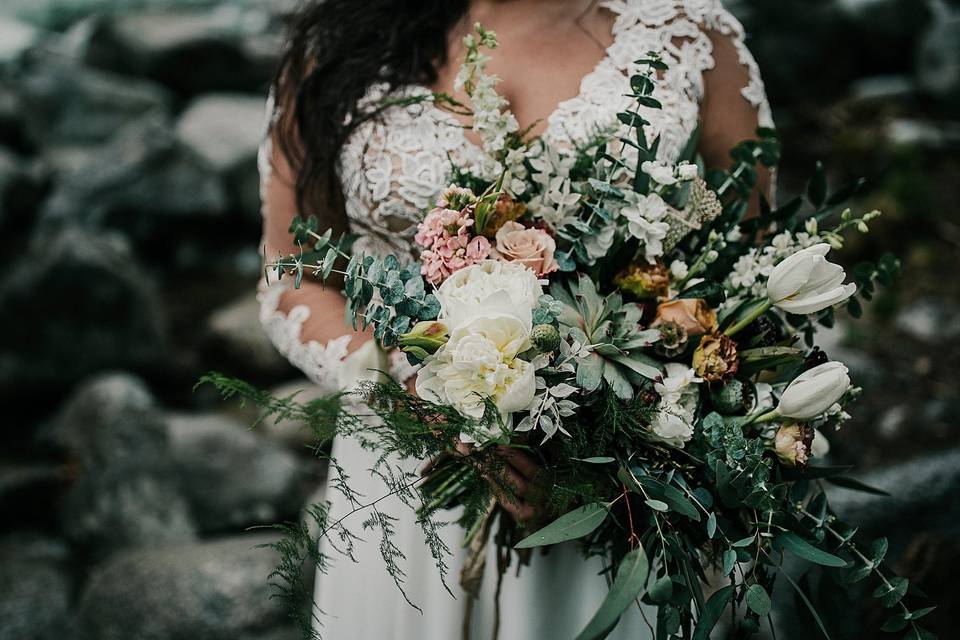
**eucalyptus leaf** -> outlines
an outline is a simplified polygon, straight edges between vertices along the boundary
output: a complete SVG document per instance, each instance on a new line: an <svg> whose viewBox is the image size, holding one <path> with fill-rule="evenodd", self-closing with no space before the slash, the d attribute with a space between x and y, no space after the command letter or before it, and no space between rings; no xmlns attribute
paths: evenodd
<svg viewBox="0 0 960 640"><path fill-rule="evenodd" d="M708 640L713 629L719 621L732 597L733 591L733 586L728 585L715 592L705 604L700 614L696 627L692 636L692 640Z"/></svg>
<svg viewBox="0 0 960 640"><path fill-rule="evenodd" d="M659 500L649 499L644 502L652 509L661 512L665 512L669 510L669 505L666 503Z"/></svg>
<svg viewBox="0 0 960 640"><path fill-rule="evenodd" d="M622 614L642 593L649 571L649 563L642 547L638 547L626 554L621 562L611 587L599 609L581 633L577 636L577 640L595 640L604 638Z"/></svg>
<svg viewBox="0 0 960 640"><path fill-rule="evenodd" d="M590 503L565 514L515 545L515 549L522 549L555 544L583 537L594 531L603 521L609 513L609 505L602 503Z"/></svg>
<svg viewBox="0 0 960 640"><path fill-rule="evenodd" d="M662 605L668 603L673 593L673 581L669 575L665 575L654 582L648 591L648 598L653 604Z"/></svg>
<svg viewBox="0 0 960 640"><path fill-rule="evenodd" d="M771 611L772 605L770 597L762 585L758 584L752 584L747 590L745 600L748 607L755 613L761 616L765 616Z"/></svg>
<svg viewBox="0 0 960 640"><path fill-rule="evenodd" d="M601 456L596 457L584 458L573 458L581 462L592 464L604 464L608 463L615 462L615 458L611 457Z"/></svg>
<svg viewBox="0 0 960 640"><path fill-rule="evenodd" d="M722 560L722 575L727 576L732 572L736 564L737 556L736 550L728 549L723 553Z"/></svg>
<svg viewBox="0 0 960 640"><path fill-rule="evenodd" d="M830 567L843 567L847 566L847 562L842 559L819 548L792 532L787 531L779 534L775 538L778 544L784 549L799 557L814 563Z"/></svg>

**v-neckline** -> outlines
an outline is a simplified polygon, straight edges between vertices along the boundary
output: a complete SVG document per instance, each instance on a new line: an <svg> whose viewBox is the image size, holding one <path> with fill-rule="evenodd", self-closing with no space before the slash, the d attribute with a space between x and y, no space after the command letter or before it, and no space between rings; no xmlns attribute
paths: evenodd
<svg viewBox="0 0 960 640"><path fill-rule="evenodd" d="M581 99L585 95L586 87L593 77L599 74L611 58L613 49L618 43L618 39L622 29L618 28L618 23L622 14L616 7L615 3L604 0L597 5L611 12L614 16L614 20L611 30L611 40L609 45L604 48L603 54L591 70L581 77L576 94L557 103L556 107L543 118L534 121L534 123L542 121L547 123L542 132L532 138L546 141L550 136L555 116L563 112L569 104ZM461 129L461 136L466 146L474 151L482 153L483 149L481 145L469 138L466 132L471 128L462 122L452 113L438 106L435 101L428 100L428 108L436 112L436 114ZM433 89L423 84L412 84L410 88L434 93ZM512 105L508 104L507 108L512 110Z"/></svg>

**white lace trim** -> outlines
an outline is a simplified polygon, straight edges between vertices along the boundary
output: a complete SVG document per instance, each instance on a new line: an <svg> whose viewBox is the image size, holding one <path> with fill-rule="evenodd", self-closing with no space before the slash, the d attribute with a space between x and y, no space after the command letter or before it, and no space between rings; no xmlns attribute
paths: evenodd
<svg viewBox="0 0 960 640"><path fill-rule="evenodd" d="M287 314L279 310L281 298L290 289L289 285L279 282L274 282L269 285L261 285L258 295L260 306L260 321L278 352L304 373L313 382L326 392L340 391L340 369L348 353L348 347L352 338L349 334L330 340L325 344L315 341L304 342L301 335L303 325L310 316L310 308L306 305L296 305Z"/></svg>

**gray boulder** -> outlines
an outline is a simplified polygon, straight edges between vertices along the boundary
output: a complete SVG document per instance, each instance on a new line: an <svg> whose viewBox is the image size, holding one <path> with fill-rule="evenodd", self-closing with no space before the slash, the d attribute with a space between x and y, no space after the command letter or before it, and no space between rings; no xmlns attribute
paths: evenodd
<svg viewBox="0 0 960 640"><path fill-rule="evenodd" d="M169 455L170 439L165 422L158 411L153 397L140 380L130 375L117 373L94 378L77 389L47 430L45 438L68 451L78 467L77 476L64 501L63 516L64 530L71 539L99 554L105 554L121 548L170 543L193 539L195 527L190 514L190 506L180 492L175 467Z"/></svg>
<svg viewBox="0 0 960 640"><path fill-rule="evenodd" d="M206 161L179 142L166 118L150 116L124 127L110 143L63 162L56 163L60 170L55 189L43 207L40 223L43 230L77 225L89 229L118 229L139 244L154 247L180 243L184 236L196 235L199 229L209 230L203 220L221 217L227 210L227 198L223 182Z"/></svg>
<svg viewBox="0 0 960 640"><path fill-rule="evenodd" d="M164 332L161 306L153 283L134 263L128 244L121 238L110 234L96 234L70 229L47 236L29 250L0 281L0 387L8 394L20 389L47 386L47 393L65 385L71 385L86 374L107 368L151 369L164 362Z"/></svg>
<svg viewBox="0 0 960 640"><path fill-rule="evenodd" d="M227 416L212 414L195 416L174 414L166 417L171 454L181 486L181 492L189 503L198 526L203 530L214 531L258 524L273 524L296 513L304 494L305 469L291 453L250 430L245 424Z"/></svg>
<svg viewBox="0 0 960 640"><path fill-rule="evenodd" d="M27 639L32 640L49 640L69 638L68 610L72 585L72 580L65 569L68 558L68 549L62 542L34 534L21 533L5 536L0 541L0 635L11 640Z"/></svg>
<svg viewBox="0 0 960 640"><path fill-rule="evenodd" d="M279 50L269 59L264 59L261 49L247 43L269 26L269 16L265 12L225 6L216 11L202 10L151 10L117 14L101 18L91 38L85 60L90 64L111 71L152 78L182 95L195 95L211 91L260 91L269 82Z"/></svg>
<svg viewBox="0 0 960 640"><path fill-rule="evenodd" d="M261 424L261 428L274 439L301 453L310 453L310 447L315 444L313 433L305 422L287 417L277 422L267 421ZM298 402L306 403L329 394L320 387L307 379L301 379L274 387L270 391L275 397L288 397L294 395Z"/></svg>
<svg viewBox="0 0 960 640"><path fill-rule="evenodd" d="M23 117L31 137L45 146L101 143L109 139L119 128L152 112L166 113L171 102L168 92L154 84L140 79L122 77L77 65L52 56L40 56L19 76L18 87Z"/></svg>
<svg viewBox="0 0 960 640"><path fill-rule="evenodd" d="M239 375L268 376L282 375L292 372L292 367L276 350L263 328L259 319L260 307L252 284L250 291L234 301L216 311L208 320L205 348L209 359L225 369Z"/></svg>
<svg viewBox="0 0 960 640"><path fill-rule="evenodd" d="M0 15L0 67L17 63L23 55L40 41L41 32L32 26L6 16Z"/></svg>
<svg viewBox="0 0 960 640"><path fill-rule="evenodd" d="M960 530L960 503L955 498L960 486L960 450L950 450L929 455L864 475L860 479L870 485L891 493L891 497L878 496L834 488L830 492L830 505L843 520L857 525L865 536L887 536L893 545L902 545L918 531L956 535ZM902 523L911 523L905 528Z"/></svg>
<svg viewBox="0 0 960 640"><path fill-rule="evenodd" d="M251 640L267 637L273 639L297 637L289 626L286 613L278 601L270 598L272 591L267 578L279 560L274 552L253 547L273 541L271 537L259 535L243 535L210 542L196 543L133 551L118 555L94 571L81 597L77 614L81 638L92 640Z"/></svg>
<svg viewBox="0 0 960 640"><path fill-rule="evenodd" d="M259 181L257 171L257 154L263 131L265 115L264 101L262 97L233 94L212 94L199 97L190 104L181 116L176 126L177 137L184 145L206 161L220 175L223 180L233 208L244 213L248 219L256 223L260 221Z"/></svg>
<svg viewBox="0 0 960 640"><path fill-rule="evenodd" d="M38 163L26 159L0 145L0 229L9 229L11 226L20 230L25 230L33 220L44 190L45 177L42 169Z"/></svg>

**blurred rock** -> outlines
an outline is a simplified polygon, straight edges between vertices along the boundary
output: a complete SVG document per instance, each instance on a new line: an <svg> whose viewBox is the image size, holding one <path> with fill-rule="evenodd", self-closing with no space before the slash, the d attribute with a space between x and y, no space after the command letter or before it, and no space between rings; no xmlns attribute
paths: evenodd
<svg viewBox="0 0 960 640"><path fill-rule="evenodd" d="M213 91L261 91L270 79L276 58L263 60L262 50L247 46L247 40L267 28L268 15L262 12L223 5L215 11L177 10L147 11L119 14L103 18L92 35L86 57L87 62L103 69L155 79L182 95L193 95Z"/></svg>
<svg viewBox="0 0 960 640"><path fill-rule="evenodd" d="M928 30L923 36L916 57L916 73L919 85L927 92L942 99L954 102L960 102L960 8L951 8L942 0L934 0L929 3L933 11L933 19Z"/></svg>
<svg viewBox="0 0 960 640"><path fill-rule="evenodd" d="M886 138L895 145L909 147L918 147L922 149L940 149L957 148L960 144L960 125L954 122L916 119L912 118L897 118L888 124L886 130Z"/></svg>
<svg viewBox="0 0 960 640"><path fill-rule="evenodd" d="M19 389L49 386L47 392L74 382L87 373L109 367L155 368L164 361L164 335L162 313L154 286L133 260L127 243L114 235L68 230L42 238L43 242L31 248L0 281L0 388L8 395Z"/></svg>
<svg viewBox="0 0 960 640"><path fill-rule="evenodd" d="M170 436L152 395L140 380L128 374L103 374L78 388L47 430L47 439L67 449L77 465L77 478L66 497L63 514L63 528L71 539L101 554L128 547L150 546L193 539L195 530L188 503L180 494L176 468L169 456Z"/></svg>
<svg viewBox="0 0 960 640"><path fill-rule="evenodd" d="M909 305L897 315L895 322L899 329L917 340L933 343L943 340L952 340L960 337L960 309L944 300L927 298L920 300Z"/></svg>
<svg viewBox="0 0 960 640"><path fill-rule="evenodd" d="M294 640L297 636L288 626L287 615L279 601L269 598L273 592L268 583L268 576L278 561L276 554L264 549L253 549L257 545L271 542L274 538L260 535L231 537L215 541L132 551L113 558L95 570L81 597L78 609L80 637L87 640L249 640L265 638Z"/></svg>
<svg viewBox="0 0 960 640"><path fill-rule="evenodd" d="M7 463L0 463L0 510L7 522L16 522L19 528L34 526L41 528L52 528L57 526L57 514L49 505L56 504L66 485L66 475L62 467L46 462L29 462Z"/></svg>
<svg viewBox="0 0 960 640"><path fill-rule="evenodd" d="M0 144L21 153L33 151L34 146L28 135L20 97L10 82L2 82L0 86Z"/></svg>
<svg viewBox="0 0 960 640"><path fill-rule="evenodd" d="M12 640L51 640L69 637L68 610L72 586L70 577L65 570L68 553L67 547L59 541L34 534L22 533L0 538L0 628L2 637Z"/></svg>
<svg viewBox="0 0 960 640"><path fill-rule="evenodd" d="M52 56L47 56L36 59L22 76L19 85L22 113L31 137L45 146L53 145L101 143L107 140L119 129L151 112L166 113L171 99L164 89L144 80L122 77L83 67Z"/></svg>
<svg viewBox="0 0 960 640"><path fill-rule="evenodd" d="M44 177L37 163L23 158L0 145L0 229L6 229L10 224L23 230L33 220L44 190Z"/></svg>
<svg viewBox="0 0 960 640"><path fill-rule="evenodd" d="M858 80L851 85L851 96L853 100L861 102L879 102L906 98L912 96L916 90L914 83L909 77L902 75L892 75L888 76L875 76Z"/></svg>
<svg viewBox="0 0 960 640"><path fill-rule="evenodd" d="M18 62L22 55L40 40L41 35L39 31L33 27L17 20L0 15L0 68L6 65Z"/></svg>
<svg viewBox="0 0 960 640"><path fill-rule="evenodd" d="M199 97L190 104L181 116L176 126L177 136L181 142L210 164L223 179L233 207L241 211L254 222L260 222L259 181L257 171L257 154L263 131L265 114L264 100L260 97L231 94L213 94Z"/></svg>
<svg viewBox="0 0 960 640"><path fill-rule="evenodd" d="M205 350L211 359L227 369L246 375L280 375L292 371L291 366L276 350L263 328L259 319L260 308L253 285L249 292L228 305L215 312L209 319Z"/></svg>
<svg viewBox="0 0 960 640"><path fill-rule="evenodd" d="M272 524L296 513L303 496L302 483L304 471L297 459L289 452L249 430L248 426L226 416L210 414L206 415L171 415L166 418L171 450L184 495L190 503L196 520L201 529L213 531L258 524Z"/></svg>
<svg viewBox="0 0 960 640"><path fill-rule="evenodd" d="M278 422L268 421L261 424L261 428L272 437L297 451L308 452L308 447L314 444L313 433L304 422L293 419L285 419ZM277 397L288 397L294 395L298 402L306 403L326 395L320 387L307 379L303 379L271 388L270 393Z"/></svg>
<svg viewBox="0 0 960 640"><path fill-rule="evenodd" d="M960 503L954 498L960 487L960 451L956 449L929 455L867 474L859 477L865 483L891 493L891 497L878 496L834 488L830 490L830 502L833 509L843 520L857 524L864 536L887 536L893 545L901 548L917 530L954 535L960 530ZM909 521L910 527L901 526Z"/></svg>
<svg viewBox="0 0 960 640"><path fill-rule="evenodd" d="M223 183L213 169L201 158L178 141L169 124L164 117L147 117L123 128L109 144L58 164L61 171L55 188L43 209L40 219L44 229L78 226L93 230L108 228L120 229L136 242L159 248L176 241L183 231L202 226L203 218L220 217L227 209L227 198Z"/></svg>

